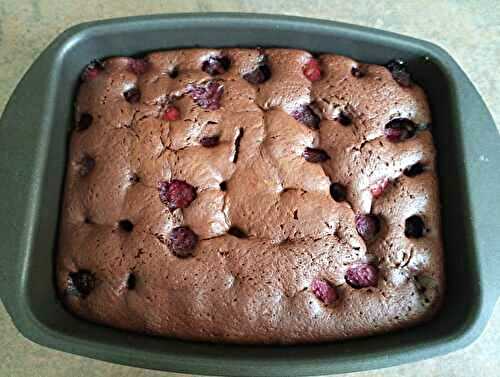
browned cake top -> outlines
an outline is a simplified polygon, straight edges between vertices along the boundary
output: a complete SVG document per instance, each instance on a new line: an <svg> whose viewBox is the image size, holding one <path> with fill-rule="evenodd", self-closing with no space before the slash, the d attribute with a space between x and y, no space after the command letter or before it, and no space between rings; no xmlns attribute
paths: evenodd
<svg viewBox="0 0 500 377"><path fill-rule="evenodd" d="M424 92L411 81L402 63L394 60L386 67L358 63L347 57L325 54L315 58L305 51L285 49L188 49L153 53L142 59L120 57L92 63L83 73L76 104L76 126L71 138L57 272L59 291L70 310L87 319L130 330L189 339L249 343L285 343L323 341L371 334L407 326L430 317L437 309L444 291L438 193L429 110Z"/></svg>

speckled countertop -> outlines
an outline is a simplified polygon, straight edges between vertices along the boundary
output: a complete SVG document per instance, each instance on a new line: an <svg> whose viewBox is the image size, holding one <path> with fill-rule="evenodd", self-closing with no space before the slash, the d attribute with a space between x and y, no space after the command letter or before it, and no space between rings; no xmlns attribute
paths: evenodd
<svg viewBox="0 0 500 377"><path fill-rule="evenodd" d="M384 29L432 41L444 47L461 65L482 94L492 113L496 123L500 127L500 82L498 71L500 58L500 2L491 0L441 0L397 1L375 0L353 1L329 0L302 1L298 0L243 0L239 1L223 0L181 0L177 1L129 0L116 1L112 0L61 1L49 0L0 0L0 113L4 107L15 86L32 62L54 37L70 26L85 21L107 18L158 13L210 11L232 11L278 13L331 19ZM25 377L67 376L78 377L109 376L131 377L146 376L182 376L177 374L156 372L121 366L71 355L41 347L23 338L13 325L3 306L0 304L0 376ZM500 376L500 301L496 308L484 333L475 343L465 349L445 356L382 370L343 375L361 377L459 376L490 377Z"/></svg>

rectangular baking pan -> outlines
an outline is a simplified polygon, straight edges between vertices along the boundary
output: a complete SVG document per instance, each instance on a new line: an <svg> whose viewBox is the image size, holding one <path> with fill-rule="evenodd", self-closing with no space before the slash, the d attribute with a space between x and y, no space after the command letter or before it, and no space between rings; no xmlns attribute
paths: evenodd
<svg viewBox="0 0 500 377"><path fill-rule="evenodd" d="M198 374L255 376L332 374L385 367L439 355L464 347L480 336L499 294L500 238L498 193L500 178L500 139L492 119L478 93L461 69L445 51L430 43L386 32L333 22L300 18L253 14L177 14L118 19L78 25L61 34L40 56L22 79L9 101L0 123L0 178L1 298L19 331L28 338L45 346L98 359L147 368ZM396 57L407 59L412 76L428 93L433 115L433 132L437 146L446 265L447 289L444 307L435 319L420 326L394 333L336 343L284 347L219 345L188 342L129 333L80 320L67 312L56 297L54 283L54 255L68 136L72 123L73 99L80 72L90 60L116 55L134 55L149 51L195 46L218 47L286 47L344 54L359 60L379 64Z"/></svg>

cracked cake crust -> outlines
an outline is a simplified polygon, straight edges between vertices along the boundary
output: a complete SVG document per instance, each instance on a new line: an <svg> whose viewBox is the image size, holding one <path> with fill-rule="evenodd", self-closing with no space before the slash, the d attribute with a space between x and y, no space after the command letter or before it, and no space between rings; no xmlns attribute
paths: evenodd
<svg viewBox="0 0 500 377"><path fill-rule="evenodd" d="M71 135L57 263L57 288L66 306L74 313L89 320L132 331L194 340L245 343L296 343L330 341L391 331L429 319L439 308L444 291L444 281L435 154L430 127L430 112L424 92L415 83L400 84L386 67L359 63L347 57L325 54L318 56L311 69L311 53L288 49L233 49L190 49L150 53L143 59L116 57L94 64L95 68L84 75L76 98L75 129ZM160 199L159 184L181 179L183 186L171 195L190 195L174 199L183 206L168 206ZM369 214L377 223L365 226L371 233L362 237L357 218ZM308 157L310 149L325 155ZM416 216L409 233L407 219ZM182 250L182 258L172 250Z"/></svg>

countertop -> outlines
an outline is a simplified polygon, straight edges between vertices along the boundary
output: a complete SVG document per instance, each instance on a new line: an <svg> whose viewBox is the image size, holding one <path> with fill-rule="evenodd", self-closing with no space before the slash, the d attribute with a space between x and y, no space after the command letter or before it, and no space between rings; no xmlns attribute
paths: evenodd
<svg viewBox="0 0 500 377"><path fill-rule="evenodd" d="M124 0L51 1L47 0L0 0L0 113L17 83L33 61L54 37L70 26L85 21L133 15L176 12L219 11L231 11L277 13L335 20L383 29L435 42L445 48L460 64L482 94L492 113L496 123L500 127L500 82L498 72L500 61L500 2L489 0L455 0L443 1L431 0L405 1L366 0L362 1L313 0L306 1L294 0L250 0L246 1L216 0L209 1L183 0L178 1ZM23 338L13 325L4 307L0 304L0 376L47 377L70 376L75 377L116 376L124 377L181 376L180 374L155 372L106 363L51 350L33 343ZM485 331L475 343L463 350L444 356L396 367L380 370L341 375L361 377L460 376L489 377L500 376L500 301L495 310Z"/></svg>

